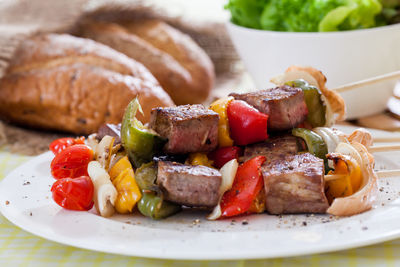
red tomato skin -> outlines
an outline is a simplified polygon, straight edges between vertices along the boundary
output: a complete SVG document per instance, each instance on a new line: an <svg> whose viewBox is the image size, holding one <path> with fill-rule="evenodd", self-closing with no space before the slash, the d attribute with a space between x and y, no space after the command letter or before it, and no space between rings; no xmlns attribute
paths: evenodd
<svg viewBox="0 0 400 267"><path fill-rule="evenodd" d="M85 139L82 135L82 137L76 138L60 138L53 141L49 146L49 148L53 153L55 155L59 154L59 153L67 148L67 147L78 144L85 144Z"/></svg>
<svg viewBox="0 0 400 267"><path fill-rule="evenodd" d="M92 149L85 145L75 145L68 147L55 156L51 163L51 172L52 176L56 179L67 178L73 178L88 175L87 170L88 163L93 160L93 153Z"/></svg>
<svg viewBox="0 0 400 267"><path fill-rule="evenodd" d="M51 189L53 200L60 206L66 209L73 210L81 211L85 211L90 210L93 206L93 202L94 186L90 177L86 176L82 176L75 178L65 178L57 180L53 185Z"/></svg>
<svg viewBox="0 0 400 267"><path fill-rule="evenodd" d="M233 159L238 159L242 154L242 150L241 148L236 146L231 146L233 147L223 147L209 153L208 156L213 162L214 167L218 168L222 168L225 164L226 163Z"/></svg>
<svg viewBox="0 0 400 267"><path fill-rule="evenodd" d="M268 138L267 129L268 115L260 112L256 109L248 104L244 101L238 100L234 100L229 103L227 108L227 112L231 136L231 137L236 145L246 145L266 140Z"/></svg>
<svg viewBox="0 0 400 267"><path fill-rule="evenodd" d="M236 216L247 212L249 209L253 201L264 185L263 178L260 169L261 165L265 162L266 158L263 156L258 156L251 159L240 165L237 171L234 182L231 189L224 194L221 200L221 218Z"/></svg>

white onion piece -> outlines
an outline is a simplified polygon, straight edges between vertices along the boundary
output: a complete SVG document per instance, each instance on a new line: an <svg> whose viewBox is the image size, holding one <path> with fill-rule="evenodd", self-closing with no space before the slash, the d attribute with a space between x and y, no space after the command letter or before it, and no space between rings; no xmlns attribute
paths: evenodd
<svg viewBox="0 0 400 267"><path fill-rule="evenodd" d="M331 127L336 122L336 118L334 114L330 104L329 102L323 94L321 92L321 99L324 104L326 108L325 109L325 127Z"/></svg>
<svg viewBox="0 0 400 267"><path fill-rule="evenodd" d="M338 145L336 148L335 153L339 153L342 154L347 155L356 160L360 167L361 169L363 165L363 160L361 156L357 150L351 145L347 143L342 142L338 144Z"/></svg>
<svg viewBox="0 0 400 267"><path fill-rule="evenodd" d="M348 144L340 143L336 152L344 154L348 153L351 156L358 155L358 158L354 157L360 165L363 180L359 190L350 196L341 198L336 198L328 209L327 212L333 215L340 216L349 216L361 213L370 209L377 198L378 189L377 182L377 175L373 170L374 164L374 160L372 156L363 145L356 143Z"/></svg>
<svg viewBox="0 0 400 267"><path fill-rule="evenodd" d="M93 183L94 187L94 203L97 210L101 216L106 217L111 216L114 212L114 204L116 200L117 196L117 191L111 182L109 174L108 174L98 161L91 161L88 165L88 173Z"/></svg>
<svg viewBox="0 0 400 267"><path fill-rule="evenodd" d="M220 202L224 193L229 190L230 190L234 181L238 167L238 163L236 159L232 159L232 160L226 163L220 170L220 171L222 178L221 187L220 185L219 193L220 197L219 198L218 205L214 207L212 213L207 216L208 221L209 220L214 220L218 219L221 215L221 211Z"/></svg>
<svg viewBox="0 0 400 267"><path fill-rule="evenodd" d="M97 137L97 134L91 134L91 136L90 134L86 140L86 144L94 151L96 151L97 147L99 143L96 137Z"/></svg>
<svg viewBox="0 0 400 267"><path fill-rule="evenodd" d="M323 127L318 127L313 129L313 131L321 137L324 141L327 146L328 152L329 153L334 153L336 149L337 145L337 143L335 139L334 139L329 135L325 132Z"/></svg>
<svg viewBox="0 0 400 267"><path fill-rule="evenodd" d="M112 150L113 145L115 140L115 138L107 135L102 138L102 139L97 146L94 155L96 160L100 163L103 168L108 169L108 168L110 161Z"/></svg>
<svg viewBox="0 0 400 267"><path fill-rule="evenodd" d="M356 142L361 144L368 148L373 145L373 138L371 133L365 129L363 128L359 128L355 130L348 138L350 142Z"/></svg>

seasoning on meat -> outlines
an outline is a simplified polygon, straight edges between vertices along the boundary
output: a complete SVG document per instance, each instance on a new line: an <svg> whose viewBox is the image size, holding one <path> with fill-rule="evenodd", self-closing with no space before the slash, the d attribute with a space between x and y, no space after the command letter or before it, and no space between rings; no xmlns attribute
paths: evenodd
<svg viewBox="0 0 400 267"><path fill-rule="evenodd" d="M279 87L253 92L240 94L234 93L229 94L238 100L242 100L253 106L261 112L269 115L268 126L268 130L278 131L291 129L295 127L306 120L308 112L304 97L303 91L299 88L296 88L285 85Z"/></svg>
<svg viewBox="0 0 400 267"><path fill-rule="evenodd" d="M173 154L182 154L194 152L208 152L214 150L218 144L218 129L219 115L215 112L206 108L201 105L184 105L168 108L156 108L152 110L151 115L150 127L154 130L161 136L168 139L168 141L164 147L165 152Z"/></svg>
<svg viewBox="0 0 400 267"><path fill-rule="evenodd" d="M310 213L325 213L329 205L324 193L324 164L323 160L316 157L309 153L295 155L289 155L284 160L278 159L263 165L262 170L266 195L266 210L272 214Z"/></svg>
<svg viewBox="0 0 400 267"><path fill-rule="evenodd" d="M280 159L282 160L288 155L294 155L301 151L305 150L305 144L301 139L291 135L286 134L288 135L270 137L269 139L264 142L258 143L245 147L244 152L243 161L246 161L256 156L265 156L268 163L276 159Z"/></svg>
<svg viewBox="0 0 400 267"><path fill-rule="evenodd" d="M158 164L158 170L157 183L161 189L166 200L188 206L205 207L213 207L217 205L219 200L219 190L222 180L220 172L212 168L199 165L194 166L190 165L185 165L173 162L166 162L160 161Z"/></svg>

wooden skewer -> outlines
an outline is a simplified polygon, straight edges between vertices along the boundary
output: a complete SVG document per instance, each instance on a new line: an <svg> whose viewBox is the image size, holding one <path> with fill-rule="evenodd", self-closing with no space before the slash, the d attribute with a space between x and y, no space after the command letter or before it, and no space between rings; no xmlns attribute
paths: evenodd
<svg viewBox="0 0 400 267"><path fill-rule="evenodd" d="M353 89L377 83L385 81L390 80L400 79L400 70L392 72L386 74L363 80L352 83L350 83L331 90L333 90L339 93L349 91Z"/></svg>
<svg viewBox="0 0 400 267"><path fill-rule="evenodd" d="M384 145L382 146L372 146L368 148L369 153L382 152L396 151L400 150L400 145Z"/></svg>
<svg viewBox="0 0 400 267"><path fill-rule="evenodd" d="M379 178L386 178L391 177L400 176L400 170L381 170L376 172Z"/></svg>
<svg viewBox="0 0 400 267"><path fill-rule="evenodd" d="M374 138L373 139L374 143L378 143L382 142L380 143L389 142L400 142L400 137L376 137Z"/></svg>
<svg viewBox="0 0 400 267"><path fill-rule="evenodd" d="M400 169L396 170L381 170L376 172L379 179L380 178L386 178L400 176ZM347 175L341 174L329 174L324 176L324 180L326 181L330 181L344 178Z"/></svg>

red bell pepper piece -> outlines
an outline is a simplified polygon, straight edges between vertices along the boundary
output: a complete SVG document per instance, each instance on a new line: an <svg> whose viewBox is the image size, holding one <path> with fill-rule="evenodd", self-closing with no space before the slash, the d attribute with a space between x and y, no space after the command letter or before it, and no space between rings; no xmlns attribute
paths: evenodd
<svg viewBox="0 0 400 267"><path fill-rule="evenodd" d="M89 146L79 144L68 147L55 156L51 163L51 172L52 176L56 179L67 178L72 178L79 177L84 175L88 176L87 167L89 162L93 160L93 151Z"/></svg>
<svg viewBox="0 0 400 267"><path fill-rule="evenodd" d="M53 200L60 206L66 209L73 210L78 210L80 211L85 210L89 210L93 207L93 202L94 186L90 177L86 176L82 176L77 178L64 178L56 181L51 188Z"/></svg>
<svg viewBox="0 0 400 267"><path fill-rule="evenodd" d="M78 144L84 144L85 138L84 136L77 138L60 138L55 140L50 144L49 149L56 155L58 154L65 149L70 146Z"/></svg>
<svg viewBox="0 0 400 267"><path fill-rule="evenodd" d="M231 217L245 213L249 210L253 201L257 196L260 191L264 185L262 175L260 169L262 165L266 159L264 156L258 156L251 159L240 165L237 171L235 179L231 189L224 194L221 200L221 218Z"/></svg>
<svg viewBox="0 0 400 267"><path fill-rule="evenodd" d="M227 112L231 136L231 137L237 145L246 145L266 140L268 137L267 131L267 127L268 115L260 112L256 109L245 102L240 100L234 100L229 103L227 108Z"/></svg>
<svg viewBox="0 0 400 267"><path fill-rule="evenodd" d="M232 146L230 147L223 147L209 153L208 155L209 159L213 160L213 163L214 167L218 168L222 168L225 164L226 163L233 159L238 159L241 154L242 154L242 150L240 147Z"/></svg>

